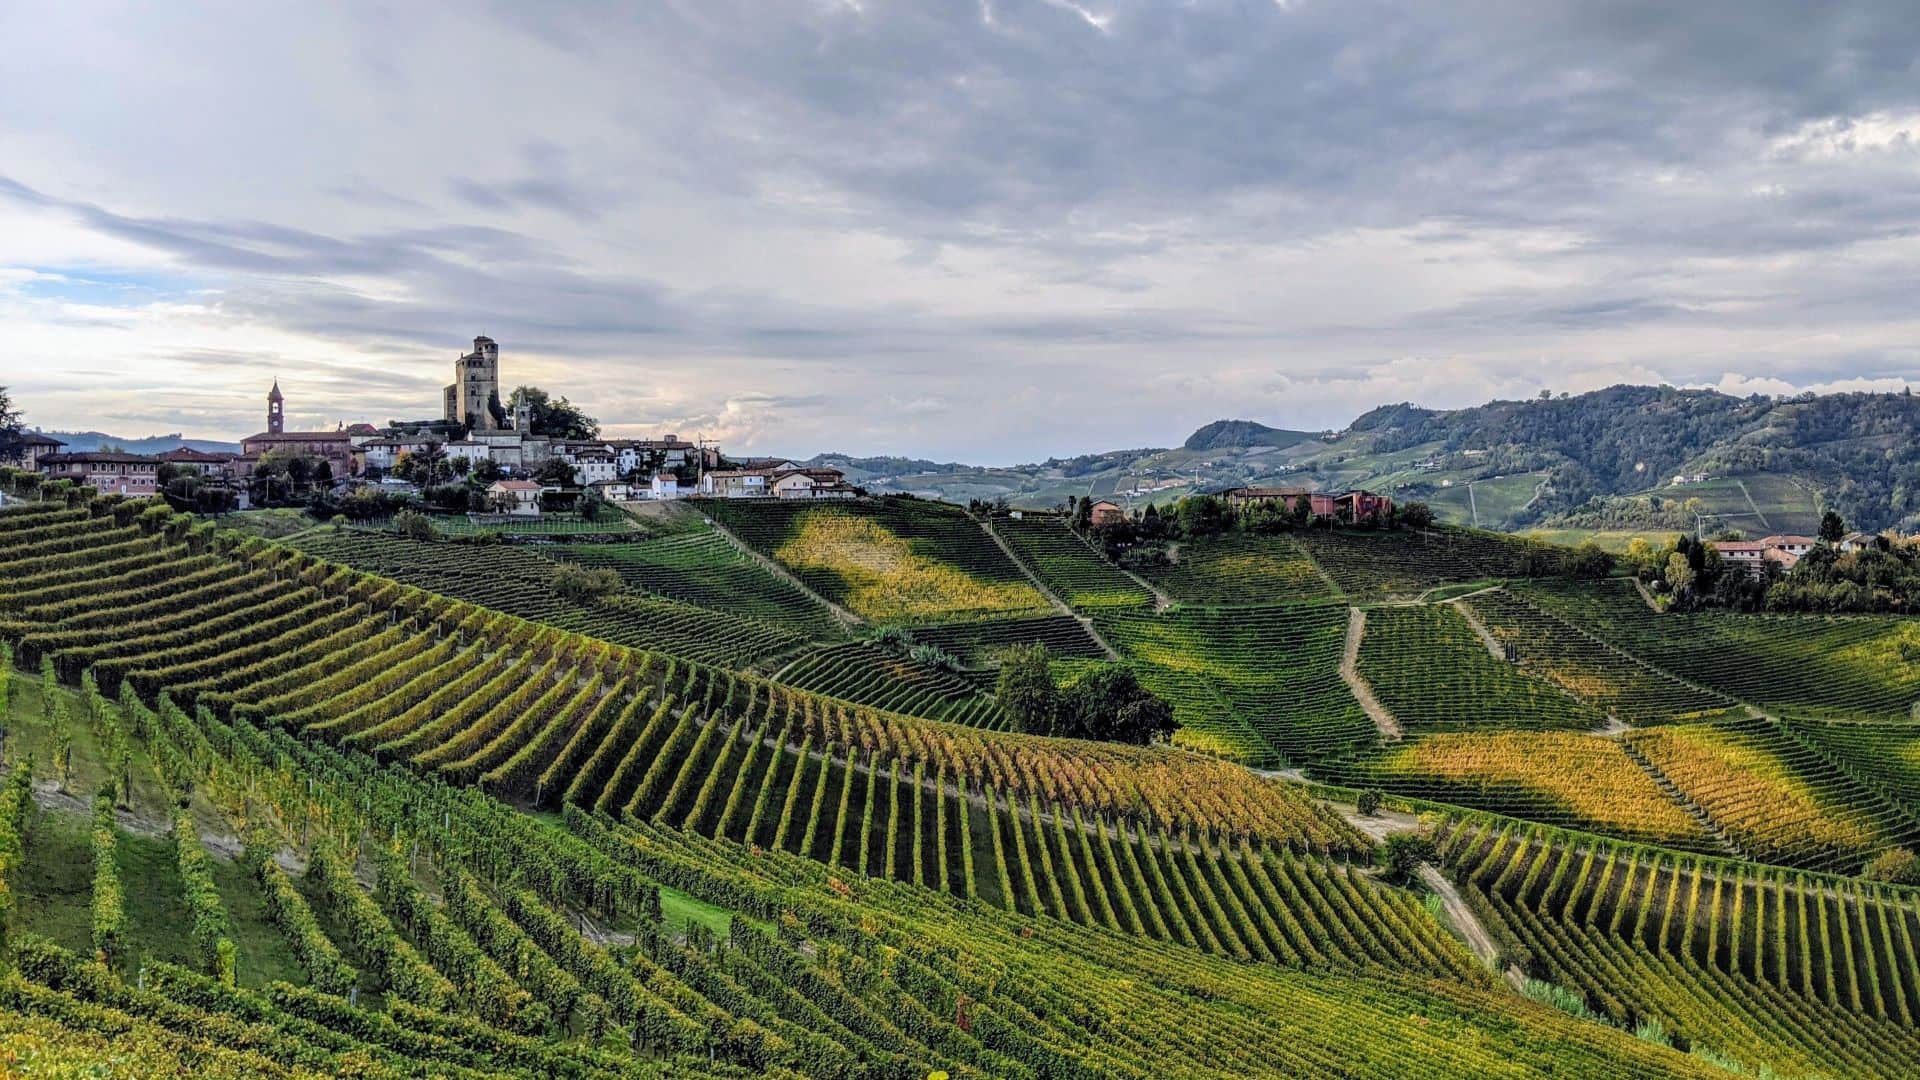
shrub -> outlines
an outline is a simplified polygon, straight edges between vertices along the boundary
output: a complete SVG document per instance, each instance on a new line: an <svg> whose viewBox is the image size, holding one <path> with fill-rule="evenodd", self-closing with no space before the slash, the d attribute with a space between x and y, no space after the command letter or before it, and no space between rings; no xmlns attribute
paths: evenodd
<svg viewBox="0 0 1920 1080"><path fill-rule="evenodd" d="M1382 800L1382 793L1377 789L1368 788L1360 793L1357 800L1357 809L1360 814L1371 817L1378 813Z"/></svg>
<svg viewBox="0 0 1920 1080"><path fill-rule="evenodd" d="M1379 865L1388 879L1397 883L1407 883L1414 878L1420 865L1435 859L1435 846L1431 837L1420 831L1390 834L1380 845L1377 856Z"/></svg>
<svg viewBox="0 0 1920 1080"><path fill-rule="evenodd" d="M414 540L433 540L437 534L429 518L425 514L411 510L403 510L395 515L393 519L394 528L401 535Z"/></svg>
<svg viewBox="0 0 1920 1080"><path fill-rule="evenodd" d="M1870 880L1906 885L1920 885L1920 856L1905 848L1893 848L1884 852L1866 864L1862 872L1863 876Z"/></svg>
<svg viewBox="0 0 1920 1080"><path fill-rule="evenodd" d="M563 600L578 604L586 604L620 590L624 584L618 572L610 568L588 568L572 564L563 564L555 568L552 579L553 592Z"/></svg>

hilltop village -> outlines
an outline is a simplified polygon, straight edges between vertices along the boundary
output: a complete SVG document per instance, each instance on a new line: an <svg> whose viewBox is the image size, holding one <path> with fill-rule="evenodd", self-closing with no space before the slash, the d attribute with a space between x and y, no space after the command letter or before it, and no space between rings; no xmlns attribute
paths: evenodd
<svg viewBox="0 0 1920 1080"><path fill-rule="evenodd" d="M242 439L238 453L210 452L186 446L152 455L113 450L69 451L58 439L32 432L21 436L21 466L51 481L68 480L99 492L133 497L163 495L184 508L209 512L281 505L315 505L354 517L391 514L395 509L421 500L442 511L467 513L477 520L582 511L599 504L676 499L697 495L734 498L843 499L857 495L840 470L769 458L728 458L716 444L691 442L672 432L653 439L598 437L598 424L565 402L530 386L502 395L499 344L482 335L454 363L453 380L444 389L442 415L430 419L340 423L333 431L287 430L285 396L277 379L266 394L263 430Z"/></svg>

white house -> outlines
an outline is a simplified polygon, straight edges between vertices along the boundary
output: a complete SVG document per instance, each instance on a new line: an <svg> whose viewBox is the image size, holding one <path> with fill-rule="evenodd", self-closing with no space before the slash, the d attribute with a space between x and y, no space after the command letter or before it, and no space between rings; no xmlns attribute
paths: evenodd
<svg viewBox="0 0 1920 1080"><path fill-rule="evenodd" d="M676 476L672 472L662 471L655 474L652 478L649 491L651 498L658 500L675 499L682 497L686 492L680 485Z"/></svg>
<svg viewBox="0 0 1920 1080"><path fill-rule="evenodd" d="M575 482L583 487L603 482L616 480L619 476L618 459L611 451L602 449L577 452L572 459Z"/></svg>
<svg viewBox="0 0 1920 1080"><path fill-rule="evenodd" d="M539 483L527 480L499 480L490 485L487 490L491 502L497 507L499 512L519 516L538 516L540 512L539 499L542 487Z"/></svg>
<svg viewBox="0 0 1920 1080"><path fill-rule="evenodd" d="M699 490L700 494L728 498L746 498L765 497L768 493L767 485L771 475L770 470L748 469L716 470L702 474Z"/></svg>
<svg viewBox="0 0 1920 1080"><path fill-rule="evenodd" d="M611 502L620 502L631 501L636 497L633 485L623 480L613 479L595 481L586 486L602 499Z"/></svg>
<svg viewBox="0 0 1920 1080"><path fill-rule="evenodd" d="M838 470L827 468L802 468L775 472L769 486L773 496L785 499L851 498L854 490L843 482L844 474Z"/></svg>

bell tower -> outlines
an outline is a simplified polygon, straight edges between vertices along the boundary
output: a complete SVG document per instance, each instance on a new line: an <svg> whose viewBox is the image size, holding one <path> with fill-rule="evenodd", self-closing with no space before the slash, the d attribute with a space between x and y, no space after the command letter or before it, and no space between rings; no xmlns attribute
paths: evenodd
<svg viewBox="0 0 1920 1080"><path fill-rule="evenodd" d="M283 410L284 400L276 379L268 396L267 430L269 434L278 435L284 433L284 415Z"/></svg>

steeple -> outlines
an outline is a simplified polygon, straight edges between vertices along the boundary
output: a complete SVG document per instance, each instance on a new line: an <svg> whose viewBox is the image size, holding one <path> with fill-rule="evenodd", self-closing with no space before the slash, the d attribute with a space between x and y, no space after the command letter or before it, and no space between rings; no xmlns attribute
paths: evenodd
<svg viewBox="0 0 1920 1080"><path fill-rule="evenodd" d="M268 433L277 435L284 433L284 417L283 408L284 400L276 378L268 396L268 418L267 429Z"/></svg>

